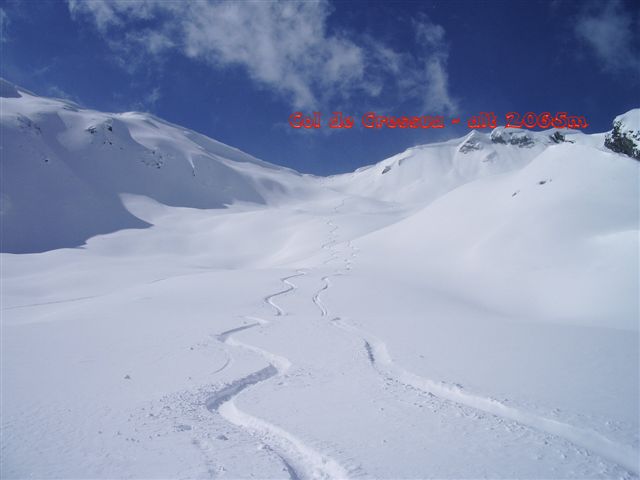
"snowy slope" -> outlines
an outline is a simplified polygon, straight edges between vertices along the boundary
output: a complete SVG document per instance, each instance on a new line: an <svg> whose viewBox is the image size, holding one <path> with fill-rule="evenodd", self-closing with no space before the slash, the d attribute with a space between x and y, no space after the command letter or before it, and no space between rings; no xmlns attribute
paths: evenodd
<svg viewBox="0 0 640 480"><path fill-rule="evenodd" d="M2 250L17 253L31 252L82 245L87 238L97 234L148 225L124 209L119 194L145 195L167 205L197 208L220 208L233 202L272 203L288 192L311 188L304 177L291 170L269 164L244 153L191 131L170 124L150 115L138 113L109 114L83 109L70 102L35 96L2 80L2 107L0 115L3 143L2 219L4 224Z"/></svg>
<svg viewBox="0 0 640 480"><path fill-rule="evenodd" d="M619 123L621 124L621 131L627 133L633 134L637 136L640 131L640 108L636 108L615 117L613 122L614 124Z"/></svg>
<svg viewBox="0 0 640 480"><path fill-rule="evenodd" d="M1 329L2 367L2 478L497 478L639 478L638 255L638 161L604 148L605 134L566 133L564 143L552 140L553 131L472 133L461 139L418 147L349 174L320 179L276 167L194 133L143 114L103 114L2 84L2 231L5 251L46 251L36 254L2 253ZM78 244L84 248L48 249Z"/></svg>
<svg viewBox="0 0 640 480"><path fill-rule="evenodd" d="M389 250L377 263L383 269L393 266L405 271L437 280L439 287L473 292L473 299L494 309L501 308L507 313L565 320L591 318L594 324L629 329L638 327L637 226L640 212L638 164L626 157L576 144L565 143L548 148L522 168L470 182L442 196L404 221L366 236L367 251L376 252L385 248Z"/></svg>

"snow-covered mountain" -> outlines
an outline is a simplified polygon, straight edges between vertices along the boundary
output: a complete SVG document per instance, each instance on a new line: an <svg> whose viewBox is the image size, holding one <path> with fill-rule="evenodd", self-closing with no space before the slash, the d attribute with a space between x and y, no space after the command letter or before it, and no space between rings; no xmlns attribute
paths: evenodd
<svg viewBox="0 0 640 480"><path fill-rule="evenodd" d="M2 109L0 120L3 132L3 175L1 212L4 224L3 251L22 253L82 245L89 237L126 228L143 227L146 223L128 212L123 206L120 194L144 195L167 205L197 208L221 208L233 202L275 203L284 195L312 191L313 187L303 176L291 170L264 162L233 148L194 132L168 123L151 115L139 113L109 114L80 108L72 102L40 97L2 80Z"/></svg>
<svg viewBox="0 0 640 480"><path fill-rule="evenodd" d="M14 478L442 478L637 478L639 470L638 253L640 164L628 147L640 134L638 108L616 118L612 131L593 135L567 131L494 131L414 148L356 172L322 179L265 163L235 149L144 113L104 114L65 101L42 98L5 82L0 85L2 144L2 272L2 478Z"/></svg>
<svg viewBox="0 0 640 480"><path fill-rule="evenodd" d="M376 164L361 168L353 173L334 177L332 183L338 188L344 185L344 190L361 195L404 204L422 205L465 183L487 176L499 174L523 168L548 148L565 142L596 147L603 145L604 135L585 135L577 131L564 132L561 137L554 137L559 130L537 132L518 130L506 130L499 126L489 134L473 131L466 136L445 142L417 146Z"/></svg>

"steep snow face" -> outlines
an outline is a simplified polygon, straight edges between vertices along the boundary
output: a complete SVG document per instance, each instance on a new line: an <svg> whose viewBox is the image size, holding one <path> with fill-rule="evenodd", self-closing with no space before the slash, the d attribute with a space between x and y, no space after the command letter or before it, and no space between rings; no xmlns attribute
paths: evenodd
<svg viewBox="0 0 640 480"><path fill-rule="evenodd" d="M167 205L200 208L220 208L235 202L273 204L290 195L305 196L312 190L310 179L288 169L266 163L235 149L188 130L175 126L149 115L138 113L110 114L82 109L73 103L39 97L3 81L1 91L0 126L2 130L2 192L0 209L3 225L2 251L19 253L82 245L88 237L125 228L142 227L149 225L130 213L122 203L121 194L145 195Z"/></svg>

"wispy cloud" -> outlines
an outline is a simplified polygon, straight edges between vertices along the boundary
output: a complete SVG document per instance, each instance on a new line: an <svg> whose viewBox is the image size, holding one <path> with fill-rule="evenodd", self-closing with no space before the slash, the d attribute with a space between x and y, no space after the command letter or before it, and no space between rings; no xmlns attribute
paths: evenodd
<svg viewBox="0 0 640 480"><path fill-rule="evenodd" d="M575 26L575 34L593 53L604 70L614 73L622 73L630 71L640 75L640 40L638 24L634 25L633 12L627 11L621 1L615 0L601 3L587 5L578 17ZM636 12L636 22L638 16Z"/></svg>
<svg viewBox="0 0 640 480"><path fill-rule="evenodd" d="M131 106L136 110L153 112L158 102L162 97L160 87L156 86L147 93L140 98L142 99Z"/></svg>
<svg viewBox="0 0 640 480"><path fill-rule="evenodd" d="M58 86L50 83L46 89L46 94L49 96L65 100L69 100L73 102L78 104L82 103L80 99L75 95L70 94Z"/></svg>
<svg viewBox="0 0 640 480"><path fill-rule="evenodd" d="M9 18L5 10L1 8L0 9L0 43L5 43L7 40L7 28L9 24Z"/></svg>
<svg viewBox="0 0 640 480"><path fill-rule="evenodd" d="M413 24L422 52L418 54L400 53L354 32L328 31L327 20L333 8L327 1L285 2L258 1L178 2L167 0L140 0L133 2L126 0L67 0L73 19L92 22L114 49L133 58L143 55L160 60L167 52L177 52L189 58L220 68L239 66L258 84L286 97L295 108L317 108L334 100L344 100L358 94L376 98L386 89L394 88L398 97L419 99L426 108L449 111L457 106L449 94L446 64L448 53L444 29L424 18Z"/></svg>
<svg viewBox="0 0 640 480"><path fill-rule="evenodd" d="M445 38L445 31L443 26L432 23L427 17L423 17L415 22L417 40L425 52L425 59L423 60L425 64L426 84L428 87L426 92L425 105L429 106L438 110L446 112L452 112L456 110L457 106L457 101L453 99L449 91L448 82L447 62L448 58L448 48Z"/></svg>

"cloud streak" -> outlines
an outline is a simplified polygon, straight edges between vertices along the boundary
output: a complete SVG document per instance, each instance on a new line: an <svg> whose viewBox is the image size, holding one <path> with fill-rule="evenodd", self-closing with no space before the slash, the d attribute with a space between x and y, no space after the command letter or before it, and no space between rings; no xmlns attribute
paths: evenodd
<svg viewBox="0 0 640 480"><path fill-rule="evenodd" d="M7 40L7 30L9 23L9 19L7 14L4 9L0 8L0 43L5 43Z"/></svg>

